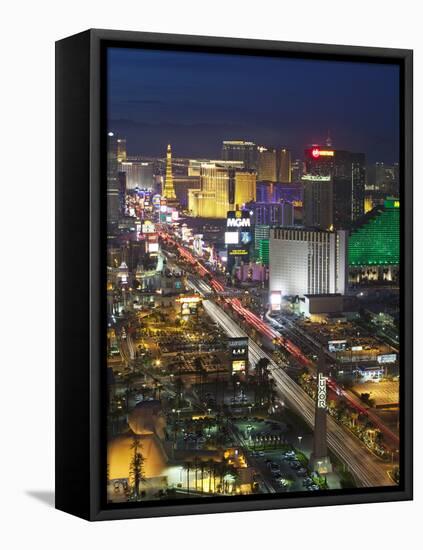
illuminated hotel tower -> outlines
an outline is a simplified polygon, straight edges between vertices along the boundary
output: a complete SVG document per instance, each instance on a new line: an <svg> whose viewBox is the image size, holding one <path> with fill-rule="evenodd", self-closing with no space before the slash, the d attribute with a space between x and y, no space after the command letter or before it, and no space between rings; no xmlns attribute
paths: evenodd
<svg viewBox="0 0 423 550"><path fill-rule="evenodd" d="M332 467L327 448L327 376L325 359L322 352L320 352L317 367L317 385L315 409L315 420L314 429L313 448L310 460L313 469L319 473L324 474L332 472Z"/></svg>
<svg viewBox="0 0 423 550"><path fill-rule="evenodd" d="M170 143L167 147L166 164L166 170L165 181L163 191L163 196L167 199L175 200L176 196L173 183L172 166L172 158L171 147Z"/></svg>

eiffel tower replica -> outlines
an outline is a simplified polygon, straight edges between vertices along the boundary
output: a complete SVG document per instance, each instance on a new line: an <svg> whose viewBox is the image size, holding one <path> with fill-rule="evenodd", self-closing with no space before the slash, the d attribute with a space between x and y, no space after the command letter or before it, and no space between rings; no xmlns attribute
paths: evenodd
<svg viewBox="0 0 423 550"><path fill-rule="evenodd" d="M166 199L166 204L171 207L178 207L179 203L177 200L176 196L173 182L172 165L172 156L171 147L170 143L167 147L166 162L166 169L165 180L162 192L162 197Z"/></svg>

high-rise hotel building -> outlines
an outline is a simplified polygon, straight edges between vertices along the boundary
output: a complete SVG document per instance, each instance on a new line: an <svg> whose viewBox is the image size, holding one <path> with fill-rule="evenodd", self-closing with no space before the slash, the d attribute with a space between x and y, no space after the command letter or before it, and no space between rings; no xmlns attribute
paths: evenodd
<svg viewBox="0 0 423 550"><path fill-rule="evenodd" d="M107 138L107 217L108 223L117 223L121 214L120 209L121 205L119 189L118 173L119 169L118 160L118 140L116 136L113 132L109 132Z"/></svg>
<svg viewBox="0 0 423 550"><path fill-rule="evenodd" d="M305 228L271 228L269 243L269 268L270 272L269 285L270 295L279 293L283 296L303 296L307 294L332 294L337 293L344 294L348 279L348 263L347 259L348 243L348 233L344 231L327 231Z"/></svg>
<svg viewBox="0 0 423 550"><path fill-rule="evenodd" d="M364 214L365 182L366 177L365 166L365 155L360 153L352 153L347 151L335 150L327 146L313 146L305 150L305 172L301 178L304 188L304 225L326 229L333 227L337 229L347 229Z"/></svg>
<svg viewBox="0 0 423 550"><path fill-rule="evenodd" d="M151 190L153 186L153 162L135 161L122 161L120 164L120 171L125 172L126 176L126 186L127 190L133 190L137 188Z"/></svg>
<svg viewBox="0 0 423 550"><path fill-rule="evenodd" d="M276 182L278 177L276 149L268 148L260 146L258 149L258 180L263 181Z"/></svg>
<svg viewBox="0 0 423 550"><path fill-rule="evenodd" d="M302 176L304 202L303 203L303 222L305 226L327 230L332 228L333 224L333 181L331 175L322 175L306 174Z"/></svg>
<svg viewBox="0 0 423 550"><path fill-rule="evenodd" d="M257 147L255 143L249 141L239 140L230 140L228 141L223 141L222 148L222 159L226 161L241 161L244 163L244 167L249 170L253 170L257 169Z"/></svg>
<svg viewBox="0 0 423 550"><path fill-rule="evenodd" d="M291 183L291 153L287 148L283 148L278 150L277 157L278 177L278 181L284 183Z"/></svg>
<svg viewBox="0 0 423 550"><path fill-rule="evenodd" d="M117 159L118 163L120 163L126 161L127 159L126 138L120 137L121 138L117 138Z"/></svg>
<svg viewBox="0 0 423 550"><path fill-rule="evenodd" d="M194 217L226 218L228 211L238 209L244 204L251 201L255 201L256 197L256 171L235 168L227 165L229 164L221 165L216 162L206 162L201 164L200 177L200 189L190 189L188 192L188 209Z"/></svg>
<svg viewBox="0 0 423 550"><path fill-rule="evenodd" d="M284 226L294 226L294 208L291 202L283 200L276 202L256 202L246 205L252 214L252 223L255 225Z"/></svg>

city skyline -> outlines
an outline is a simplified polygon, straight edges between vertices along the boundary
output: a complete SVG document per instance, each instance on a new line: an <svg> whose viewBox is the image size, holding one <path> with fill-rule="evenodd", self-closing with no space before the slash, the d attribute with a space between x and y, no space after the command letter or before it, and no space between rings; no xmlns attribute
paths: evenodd
<svg viewBox="0 0 423 550"><path fill-rule="evenodd" d="M329 131L334 148L366 153L369 164L380 161L391 164L399 160L399 71L397 66L375 64L212 54L122 49L112 48L109 52L108 89L109 128L128 137L128 151L129 155L158 156L169 142L173 143L175 157L219 158L221 142L225 139L244 139L265 145L290 148L295 158L301 158L303 150L311 144L324 144Z"/></svg>
<svg viewBox="0 0 423 550"><path fill-rule="evenodd" d="M109 504L245 495L336 493L373 487L395 488L401 482L399 414L400 366L400 216L401 192L399 164L376 164L371 155L395 156L399 138L395 72L384 66L330 62L112 49L110 54L107 153L107 478L104 486ZM126 116L130 123L119 127L114 118ZM325 121L331 135L318 136Z"/></svg>

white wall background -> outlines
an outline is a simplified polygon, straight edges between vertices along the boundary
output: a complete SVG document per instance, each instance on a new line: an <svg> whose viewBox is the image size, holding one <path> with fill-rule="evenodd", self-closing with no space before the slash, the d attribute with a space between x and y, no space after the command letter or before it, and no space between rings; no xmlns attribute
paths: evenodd
<svg viewBox="0 0 423 550"><path fill-rule="evenodd" d="M416 398L416 502L217 515L90 524L56 511L30 492L38 492L49 500L54 478L54 403L53 399L54 347L54 41L91 27L300 41L415 48L415 192L416 216L421 215L423 177L419 152L423 147L421 130L422 100L422 22L418 0L356 0L347 2L340 0L268 0L262 3L243 0L182 0L140 1L120 0L24 1L4 2L1 9L0 134L0 270L1 284L0 405L1 409L0 450L0 544L7 549L28 547L69 549L93 547L108 548L153 546L159 548L251 548L267 546L274 548L339 547L345 550L358 547L392 549L404 547L414 539L409 548L417 548L421 540L422 504L422 406ZM416 222L416 286L421 259L422 225ZM416 292L416 341L421 333L422 292ZM420 355L416 352L415 365L417 395L422 383Z"/></svg>

